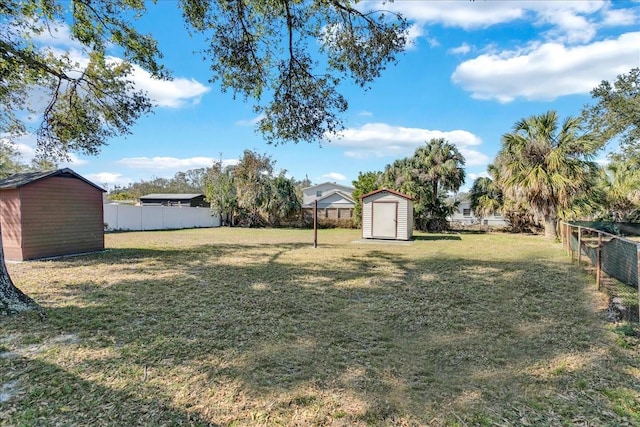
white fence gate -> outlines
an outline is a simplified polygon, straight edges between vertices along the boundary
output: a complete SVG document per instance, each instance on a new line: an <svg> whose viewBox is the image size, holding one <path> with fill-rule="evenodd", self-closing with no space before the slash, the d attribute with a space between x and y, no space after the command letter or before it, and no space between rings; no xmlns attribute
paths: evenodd
<svg viewBox="0 0 640 427"><path fill-rule="evenodd" d="M212 215L210 208L196 207L176 207L154 206L135 206L112 204L106 204L104 207L104 217L105 229L108 231L124 231L126 230L135 231L192 228L201 227L216 227L220 226L219 215Z"/></svg>

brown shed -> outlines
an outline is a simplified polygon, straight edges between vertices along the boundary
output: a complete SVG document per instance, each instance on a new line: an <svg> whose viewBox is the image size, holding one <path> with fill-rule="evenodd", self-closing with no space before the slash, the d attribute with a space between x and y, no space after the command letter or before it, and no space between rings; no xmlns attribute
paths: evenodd
<svg viewBox="0 0 640 427"><path fill-rule="evenodd" d="M66 168L61 170L15 174L0 181L0 212L2 237L5 256L6 260L24 260L98 251L104 249L103 189L87 180L70 169Z"/></svg>

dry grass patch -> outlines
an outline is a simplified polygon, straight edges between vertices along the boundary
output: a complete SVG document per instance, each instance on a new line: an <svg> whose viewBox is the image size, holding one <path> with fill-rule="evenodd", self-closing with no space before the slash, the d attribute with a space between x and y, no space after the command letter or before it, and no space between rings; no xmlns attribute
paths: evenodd
<svg viewBox="0 0 640 427"><path fill-rule="evenodd" d="M358 230L320 230L320 248L313 249L311 230L254 230L221 228L164 232L107 234L108 251L101 254L9 265L15 283L44 306L49 318L42 324L34 314L3 319L0 332L0 422L10 425L129 425L246 425L629 425L640 424L640 365L637 346L621 345L613 328L605 321L606 296L595 292L592 279L572 265L560 246L538 237L498 234L421 235L409 246L352 244L360 236Z"/></svg>

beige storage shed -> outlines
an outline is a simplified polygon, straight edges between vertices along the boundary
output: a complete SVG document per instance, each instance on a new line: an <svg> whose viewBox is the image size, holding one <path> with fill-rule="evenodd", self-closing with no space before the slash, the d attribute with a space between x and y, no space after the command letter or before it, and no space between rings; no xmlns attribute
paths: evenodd
<svg viewBox="0 0 640 427"><path fill-rule="evenodd" d="M362 237L366 239L412 240L414 226L413 219L413 199L408 195L389 189L380 189L361 196L362 204Z"/></svg>

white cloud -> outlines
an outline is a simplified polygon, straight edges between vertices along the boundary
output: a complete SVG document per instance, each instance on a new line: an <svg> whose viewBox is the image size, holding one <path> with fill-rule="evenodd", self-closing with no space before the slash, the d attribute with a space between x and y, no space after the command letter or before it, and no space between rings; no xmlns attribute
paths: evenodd
<svg viewBox="0 0 640 427"><path fill-rule="evenodd" d="M0 135L1 140L11 143L19 153L20 161L24 163L29 163L36 157L37 153L36 148L37 144L36 135L30 133L15 137L9 137L9 135L5 134ZM73 167L87 164L88 161L79 157L74 153L68 153L69 161L63 161L58 164L59 168Z"/></svg>
<svg viewBox="0 0 640 427"><path fill-rule="evenodd" d="M628 10L606 10L603 14L603 19L602 24L606 26L621 26L632 25L636 24L638 19L638 15L635 11L627 9Z"/></svg>
<svg viewBox="0 0 640 427"><path fill-rule="evenodd" d="M258 124L265 116L265 114L261 114L249 120L239 120L235 122L236 125L245 127L254 126Z"/></svg>
<svg viewBox="0 0 640 427"><path fill-rule="evenodd" d="M466 175L466 180L464 181L471 183L471 184L477 179L483 177L490 178L490 174L486 171L484 171L480 173L470 173Z"/></svg>
<svg viewBox="0 0 640 427"><path fill-rule="evenodd" d="M153 78L150 73L144 70L140 66L133 64L130 79L134 82L136 89L146 91L153 104L161 107L178 108L199 103L203 95L210 91L210 88L192 78L175 77L171 80L162 80ZM68 25L61 23L53 23L50 31L45 31L41 34L35 35L34 40L40 45L42 49L60 57L64 55L68 56L71 61L78 64L78 74L86 67L89 61L84 46L71 36ZM121 58L111 56L106 59L112 63L122 62Z"/></svg>
<svg viewBox="0 0 640 427"><path fill-rule="evenodd" d="M373 115L373 113L365 110L358 113L358 116L365 117L372 117Z"/></svg>
<svg viewBox="0 0 640 427"><path fill-rule="evenodd" d="M331 172L323 175L317 178L316 181L321 181L342 182L347 180L346 176L340 173L335 172Z"/></svg>
<svg viewBox="0 0 640 427"><path fill-rule="evenodd" d="M170 81L155 79L149 73L138 66L134 65L131 79L134 81L136 89L143 90L147 93L153 103L161 107L177 108L189 105L195 105L199 103L203 95L210 91L210 88L193 79L178 77Z"/></svg>
<svg viewBox="0 0 640 427"><path fill-rule="evenodd" d="M68 161L61 162L59 165L60 168L71 167L75 166L84 165L88 163L87 159L82 159L77 156L77 155L73 153L69 153L68 155L69 159Z"/></svg>
<svg viewBox="0 0 640 427"><path fill-rule="evenodd" d="M475 99L493 99L503 102L509 102L517 98L523 98L529 100L552 100L565 95L588 93L603 80L614 80L617 75L627 72L638 64L638 46L640 46L640 31L620 35L617 39L613 39L595 42L589 45L570 47L557 43L534 44L523 50L484 54L460 64L452 75L452 81L472 93Z"/></svg>
<svg viewBox="0 0 640 427"><path fill-rule="evenodd" d="M58 22L50 22L47 27L42 27L43 31L39 33L30 34L35 43L43 46L56 47L54 46L61 47L65 49L83 50L84 45L72 37L69 26L67 24Z"/></svg>
<svg viewBox="0 0 640 427"><path fill-rule="evenodd" d="M399 1L391 3L382 1L367 2L366 7L370 10L387 10L400 13L415 25L425 26L434 24L471 30L488 28L498 24L515 23L531 23L537 27L538 32L549 40L571 43L583 43L592 40L600 27L608 25L632 25L637 22L637 9L632 5L628 7L620 7L620 3L599 0L589 1L548 1L530 0L526 1ZM612 9L615 3L617 9Z"/></svg>
<svg viewBox="0 0 640 427"><path fill-rule="evenodd" d="M521 18L525 12L524 8L518 7L512 2L474 2L448 1L401 1L390 3L377 1L367 4L372 9L386 9L403 14L408 20L429 24L437 23L452 27L459 27L467 29L476 28L485 28L499 23L508 22Z"/></svg>
<svg viewBox="0 0 640 427"><path fill-rule="evenodd" d="M164 157L134 157L130 158L124 158L117 161L117 163L126 167L137 169L162 170L186 170L212 166L212 164L219 160L211 157L196 157L186 158ZM222 163L233 164L237 163L237 160L227 160Z"/></svg>
<svg viewBox="0 0 640 427"><path fill-rule="evenodd" d="M123 175L119 173L105 172L99 172L101 173L88 174L84 175L84 177L98 185L105 187L108 187L116 185L121 186L125 186L130 184L134 181L132 179Z"/></svg>
<svg viewBox="0 0 640 427"><path fill-rule="evenodd" d="M489 162L488 156L472 148L482 143L479 137L467 131L461 130L444 131L419 128L410 128L390 125L383 123L370 123L357 128L345 129L329 142L330 145L346 148L345 156L358 159L373 157L381 158L386 157L397 158L409 156L414 152L416 148L433 138L443 138L456 145L464 156L468 165L483 165Z"/></svg>
<svg viewBox="0 0 640 427"><path fill-rule="evenodd" d="M410 50L414 48L416 44L418 38L424 34L423 28L421 26L413 24L407 29L406 34L406 48Z"/></svg>
<svg viewBox="0 0 640 427"><path fill-rule="evenodd" d="M451 48L448 52L452 54L460 55L464 55L470 52L472 47L467 44L468 43L463 43L463 44L455 48Z"/></svg>

